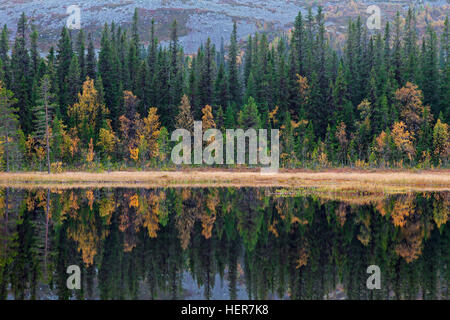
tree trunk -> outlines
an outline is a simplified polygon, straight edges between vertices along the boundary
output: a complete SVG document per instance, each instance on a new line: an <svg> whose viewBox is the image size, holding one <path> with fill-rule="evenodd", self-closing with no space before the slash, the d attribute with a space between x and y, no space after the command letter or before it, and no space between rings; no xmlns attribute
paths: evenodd
<svg viewBox="0 0 450 320"><path fill-rule="evenodd" d="M7 172L11 171L9 169L9 150L8 146L9 142L8 141L9 139L8 130L6 130L6 134L5 149L6 165L6 172Z"/></svg>
<svg viewBox="0 0 450 320"><path fill-rule="evenodd" d="M48 105L47 96L46 92L44 98L45 108L45 112L46 130L46 140L47 158L47 163L48 173L49 175L51 171L50 160L50 155L49 136L49 128L48 109Z"/></svg>

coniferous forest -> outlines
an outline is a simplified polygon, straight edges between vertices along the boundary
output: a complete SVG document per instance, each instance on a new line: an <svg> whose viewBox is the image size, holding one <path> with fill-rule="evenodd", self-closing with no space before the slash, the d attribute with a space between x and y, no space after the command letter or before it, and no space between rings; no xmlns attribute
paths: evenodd
<svg viewBox="0 0 450 320"><path fill-rule="evenodd" d="M264 34L255 34L238 43L236 22L228 41L216 46L208 39L193 56L185 54L178 40L176 20L171 26L170 41L161 44L155 36L155 22L151 23L149 46L144 46L139 36L139 18L136 10L130 31L114 23L103 27L99 51L94 46L93 37L82 30L70 30L63 26L57 45L44 56L38 51L39 33L23 13L20 19L15 38L10 48L8 25L3 27L0 39L0 165L1 171L10 171L117 170L128 168L171 168L170 155L172 149L171 132L178 127L192 130L193 120L203 120L203 129L280 129L281 165L286 168L350 166L359 168L394 167L432 168L448 166L450 101L449 20L439 29L429 26L424 34L417 33L414 10L400 13L380 30L368 30L361 18L348 23L346 41L340 46L326 33L324 12L320 9L297 15L293 30L275 37Z"/></svg>

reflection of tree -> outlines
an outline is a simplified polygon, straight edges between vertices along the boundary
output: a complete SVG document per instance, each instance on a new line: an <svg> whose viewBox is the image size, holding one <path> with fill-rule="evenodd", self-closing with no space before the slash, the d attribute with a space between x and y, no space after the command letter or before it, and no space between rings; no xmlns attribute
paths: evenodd
<svg viewBox="0 0 450 320"><path fill-rule="evenodd" d="M406 195L408 196L403 196L398 199L395 203L394 208L392 214L393 224L397 227L404 227L406 223L406 218L415 213L414 212L415 206L413 202L414 200L414 196L410 195Z"/></svg>
<svg viewBox="0 0 450 320"><path fill-rule="evenodd" d="M72 214L73 219L68 227L68 237L73 240L78 244L78 252L81 252L82 259L86 266L92 265L94 261L94 258L97 253L100 240L100 236L97 230L95 214L93 207L93 192L89 189L85 194L86 198L82 199L81 203L75 205L74 202L79 197L72 194L70 200L72 208L77 208L76 213Z"/></svg>
<svg viewBox="0 0 450 320"><path fill-rule="evenodd" d="M237 194L238 198L235 209L238 219L238 223L237 228L240 234L243 239L245 245L249 247L250 250L252 250L256 244L258 240L259 230L262 225L262 218L263 216L260 211L262 206L262 201L258 198L257 190L249 188L244 188Z"/></svg>
<svg viewBox="0 0 450 320"><path fill-rule="evenodd" d="M450 202L450 198L448 193L436 193L434 194L433 205L433 217L436 224L438 228L441 228L441 226L447 223L449 215Z"/></svg>
<svg viewBox="0 0 450 320"><path fill-rule="evenodd" d="M139 214L139 218L141 219L143 227L147 229L148 235L152 238L156 238L159 227L160 219L166 212L162 204L165 198L165 194L163 192L155 193L157 192L144 193L140 198L141 202L137 210ZM139 228L136 224L135 229Z"/></svg>
<svg viewBox="0 0 450 320"><path fill-rule="evenodd" d="M448 267L450 256L448 217L448 194L396 195L361 204L308 197L265 197L263 192L254 188L186 189L130 189L52 190L14 191L10 189L0 189L0 298L5 298L10 293L17 298L39 297L39 283L45 279L43 271L48 270L47 283L60 299L68 299L74 294L65 287L67 265L76 264L82 268L83 290L76 293L75 298L131 299L138 298L185 298L181 277L189 271L206 298L212 298L217 275L223 280L232 299L240 298L244 285L250 298L261 299L281 298L302 299L320 299L334 292L338 284L342 284L347 296L352 299L384 299L388 297L414 299L420 296L425 299L449 297L446 287L450 278ZM371 264L378 264L382 270L382 290L371 292L366 290L367 268Z"/></svg>
<svg viewBox="0 0 450 320"><path fill-rule="evenodd" d="M424 229L422 223L419 221L411 222L413 221L405 222L404 226L401 230L400 238L395 248L395 252L400 256L405 259L405 261L409 263L415 260L419 257L422 252L422 242L424 235Z"/></svg>

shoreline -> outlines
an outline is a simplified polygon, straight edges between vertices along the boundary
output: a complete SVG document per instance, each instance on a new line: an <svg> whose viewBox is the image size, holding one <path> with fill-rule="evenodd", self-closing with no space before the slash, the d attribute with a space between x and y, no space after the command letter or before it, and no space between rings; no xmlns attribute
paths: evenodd
<svg viewBox="0 0 450 320"><path fill-rule="evenodd" d="M130 188L143 187L271 187L318 188L331 191L335 190L348 191L355 190L375 192L438 191L450 191L450 170L427 170L419 171L387 169L364 170L360 169L333 169L317 171L307 170L281 170L277 173L271 174L262 174L258 171L242 170L199 170L171 171L118 171L107 173L69 172L48 174L41 172L9 173L0 173L0 187L28 188L51 187L63 188L126 187Z"/></svg>

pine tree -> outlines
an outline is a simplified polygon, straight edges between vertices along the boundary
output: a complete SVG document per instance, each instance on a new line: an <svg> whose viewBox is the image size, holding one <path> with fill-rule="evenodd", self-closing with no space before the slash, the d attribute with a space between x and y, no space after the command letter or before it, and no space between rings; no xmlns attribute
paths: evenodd
<svg viewBox="0 0 450 320"><path fill-rule="evenodd" d="M212 79L213 73L213 59L215 55L211 46L211 40L212 39L208 38L206 44L205 51L205 55L202 62L200 73L200 78L199 87L200 91L199 102L201 106L212 104L213 92L213 83Z"/></svg>
<svg viewBox="0 0 450 320"><path fill-rule="evenodd" d="M99 52L98 67L99 75L102 79L105 93L105 103L110 111L111 120L113 121L112 125L114 130L118 128L119 110L120 97L121 93L117 73L117 61L115 58L112 46L108 25L105 25L102 35L100 53Z"/></svg>
<svg viewBox="0 0 450 320"><path fill-rule="evenodd" d="M449 31L450 25L448 16L445 21L443 31L441 36L440 65L441 72L440 83L440 98L439 96L440 104L440 111L444 113L444 118L447 123L450 122L450 64L449 51L450 41L449 36L450 32Z"/></svg>
<svg viewBox="0 0 450 320"><path fill-rule="evenodd" d="M237 61L238 50L237 41L237 25L234 21L233 29L230 41L229 57L228 72L229 89L230 97L230 102L236 104L234 105L239 105L241 101L241 88L239 78L238 68Z"/></svg>
<svg viewBox="0 0 450 320"><path fill-rule="evenodd" d="M239 113L238 123L240 128L244 130L246 130L250 128L259 129L261 126L260 113L259 115L258 107L255 102L254 98L250 97L248 100L247 104L244 105Z"/></svg>
<svg viewBox="0 0 450 320"><path fill-rule="evenodd" d="M234 128L236 123L235 112L233 106L234 105L229 104L226 108L226 110L224 120L224 126L226 129L230 129Z"/></svg>
<svg viewBox="0 0 450 320"><path fill-rule="evenodd" d="M97 67L97 63L95 54L95 50L92 38L92 36L89 32L88 39L88 49L86 59L86 76L90 77L90 78L95 80L96 79ZM83 81L85 80L84 78Z"/></svg>
<svg viewBox="0 0 450 320"><path fill-rule="evenodd" d="M244 83L247 84L248 82L248 78L252 70L253 58L252 52L253 46L252 41L252 37L250 34L247 41L247 46L245 54L244 74Z"/></svg>
<svg viewBox="0 0 450 320"><path fill-rule="evenodd" d="M148 77L149 84L148 93L149 94L148 101L149 105L155 106L156 104L157 95L155 91L156 89L156 84L157 78L156 78L158 70L157 51L158 41L155 35L155 22L152 18L151 25L151 31L150 44L148 50L148 62L147 60L149 76Z"/></svg>
<svg viewBox="0 0 450 320"><path fill-rule="evenodd" d="M448 162L448 159L450 151L450 142L449 127L447 123L442 123L440 119L438 119L434 127L433 132L433 153L436 160L440 160L444 162Z"/></svg>
<svg viewBox="0 0 450 320"><path fill-rule="evenodd" d="M149 101L150 91L150 87L151 83L150 82L147 62L144 60L142 60L139 70L137 78L137 84L136 89L137 89L136 93L140 100L140 105L138 111L141 115L146 116L147 109L150 104Z"/></svg>
<svg viewBox="0 0 450 320"><path fill-rule="evenodd" d="M348 92L347 83L344 74L344 68L341 63L338 70L338 75L335 83L333 87L333 91L332 96L333 96L334 116L335 125L339 125L343 121L347 127L353 124L353 117L354 119L353 111L353 107L351 102L348 98Z"/></svg>
<svg viewBox="0 0 450 320"><path fill-rule="evenodd" d="M306 26L305 30L306 34L305 45L305 64L304 68L305 74L308 79L311 79L314 67L314 30L315 26L314 19L311 5L308 9L308 13L306 19Z"/></svg>
<svg viewBox="0 0 450 320"><path fill-rule="evenodd" d="M427 26L426 37L424 40L424 47L425 51L422 52L423 58L422 73L423 71L422 79L422 88L424 99L424 103L431 106L431 111L433 115L438 115L440 111L439 94L439 80L438 61L437 42L437 38L436 34L434 30L431 26Z"/></svg>
<svg viewBox="0 0 450 320"><path fill-rule="evenodd" d="M43 145L45 145L47 158L47 170L50 175L50 128L52 125L52 114L51 112L54 106L53 100L54 98L50 91L51 89L51 83L49 75L45 75L41 81L40 89L41 97L41 101L42 105L35 106L33 111L35 116L34 127L34 136L39 140L41 140Z"/></svg>
<svg viewBox="0 0 450 320"><path fill-rule="evenodd" d="M175 116L176 110L177 105L181 99L182 93L182 86L183 82L182 73L182 67L180 61L181 54L179 46L178 33L178 27L177 22L175 19L171 28L170 54L169 75L169 103L170 109L168 114L170 116L168 124L168 128L173 128L173 120Z"/></svg>
<svg viewBox="0 0 450 320"><path fill-rule="evenodd" d="M414 13L412 8L410 7L408 11L407 16L405 23L405 31L404 48L403 55L405 63L404 77L405 81L416 83L418 79L418 75L417 64L418 64L417 57L417 50L416 46L417 40L416 21L416 17Z"/></svg>
<svg viewBox="0 0 450 320"><path fill-rule="evenodd" d="M17 143L16 139L17 139L19 118L16 113L20 110L18 108L14 108L13 105L17 103L17 99L13 99L13 93L5 88L0 81L0 138L3 142L2 144L4 152L4 157L6 160L6 171L9 172L11 165L11 156L14 147Z"/></svg>
<svg viewBox="0 0 450 320"><path fill-rule="evenodd" d="M259 73L257 74L254 73L253 75L256 79L257 95L254 96L255 100L259 103L260 108L269 103L271 103L270 84L270 76L269 59L270 59L269 55L268 40L266 34L263 34L259 43L258 55L257 56L257 63L259 67ZM259 109L260 113L262 113L262 109Z"/></svg>
<svg viewBox="0 0 450 320"><path fill-rule="evenodd" d="M197 74L198 70L196 57L194 56L191 61L190 64L189 76L188 83L189 84L188 91L188 96L195 113L196 113L197 109L196 106L201 104L197 102L199 94L199 86ZM201 57L198 54L197 57Z"/></svg>
<svg viewBox="0 0 450 320"><path fill-rule="evenodd" d="M396 82L396 86L398 87L402 86L404 82L403 77L404 73L403 72L403 63L401 45L402 32L401 31L401 21L400 14L401 13L397 12L394 22L394 41L392 51L392 55L390 61L393 71Z"/></svg>
<svg viewBox="0 0 450 320"><path fill-rule="evenodd" d="M295 113L299 107L299 94L297 80L298 69L299 69L298 65L298 61L295 49L296 46L295 41L294 34L291 38L291 48L289 52L289 64L288 68L287 75L280 74L280 77L287 77L287 95L286 99L287 99L285 103L279 103L280 109L283 115L284 115L286 111L290 111L291 114Z"/></svg>
<svg viewBox="0 0 450 320"><path fill-rule="evenodd" d="M139 17L138 10L136 7L133 15L132 32L132 40L137 50L138 48L139 50L140 42L138 26L139 28Z"/></svg>
<svg viewBox="0 0 450 320"><path fill-rule="evenodd" d="M5 74L3 66L3 62L0 57L0 82L6 83L5 82Z"/></svg>
<svg viewBox="0 0 450 320"><path fill-rule="evenodd" d="M225 109L228 105L229 100L228 83L224 65L225 64L221 63L218 70L217 77L215 81L215 86L214 95L215 99L214 103L218 106L220 106Z"/></svg>
<svg viewBox="0 0 450 320"><path fill-rule="evenodd" d="M129 79L128 86L123 87L126 89L129 89L135 92L137 91L138 82L138 78L139 60L138 48L136 45L135 38L130 44L127 59L127 63Z"/></svg>
<svg viewBox="0 0 450 320"><path fill-rule="evenodd" d="M292 49L290 50L296 51L294 55L297 61L296 63L297 69L296 73L301 75L305 75L304 65L305 45L305 35L304 24L302 14L300 10L294 23L293 42L291 43Z"/></svg>
<svg viewBox="0 0 450 320"><path fill-rule="evenodd" d="M292 163L295 159L295 153L294 151L295 147L294 142L295 144L294 137L294 128L293 128L290 114L287 110L284 117L284 121L282 127L282 152L280 156L284 161L282 162L288 163Z"/></svg>
<svg viewBox="0 0 450 320"><path fill-rule="evenodd" d="M68 93L67 102L70 106L71 105L76 101L79 91L80 93L81 83L80 81L81 77L81 73L80 66L77 55L73 55L69 68L69 71L67 77L67 81L70 85L68 89Z"/></svg>
<svg viewBox="0 0 450 320"><path fill-rule="evenodd" d="M28 51L26 47L26 41L27 19L23 12L19 21L14 45L11 58L11 89L14 93L17 100L17 104L20 114L20 125L25 134L31 133L32 128L32 118L30 100L30 95L32 87L32 81L30 75L30 59Z"/></svg>
<svg viewBox="0 0 450 320"><path fill-rule="evenodd" d="M251 72L249 76L248 81L246 87L245 97L245 101L248 101L250 97L258 97L258 93L257 91L258 89L254 79L253 72Z"/></svg>
<svg viewBox="0 0 450 320"><path fill-rule="evenodd" d="M86 79L87 71L86 63L85 46L85 41L84 34L83 30L80 30L78 34L76 45L76 52L79 64L80 76L79 82L82 83ZM93 76L92 79L96 79Z"/></svg>
<svg viewBox="0 0 450 320"><path fill-rule="evenodd" d="M32 26L32 31L30 35L30 48L31 68L31 76L35 78L38 74L38 69L40 62L40 57L38 51L38 47L37 41L38 37L38 33L35 27L36 26Z"/></svg>
<svg viewBox="0 0 450 320"><path fill-rule="evenodd" d="M166 126L168 130L172 130L172 126L168 127L173 121L174 116L170 113L169 106L169 64L168 53L166 49L160 48L158 54L158 60L157 77L155 94L156 100L156 105L158 105L161 113L161 119L162 123Z"/></svg>
<svg viewBox="0 0 450 320"><path fill-rule="evenodd" d="M0 37L0 60L2 60L2 73L5 81L4 82L7 87L9 87L11 79L10 74L10 59L8 55L9 49L9 34L7 26L5 24L2 29Z"/></svg>
<svg viewBox="0 0 450 320"><path fill-rule="evenodd" d="M70 102L70 91L71 85L68 80L69 71L73 53L71 40L69 32L65 27L63 27L60 39L58 43L57 64L57 74L59 86L59 90L58 94L59 98L59 105L60 111L63 117L63 120L67 119L67 108Z"/></svg>
<svg viewBox="0 0 450 320"><path fill-rule="evenodd" d="M219 130L224 131L226 128L224 126L225 117L222 106L219 105L217 109L216 115L215 115L217 127Z"/></svg>

